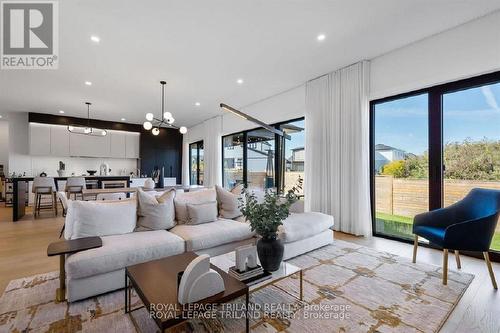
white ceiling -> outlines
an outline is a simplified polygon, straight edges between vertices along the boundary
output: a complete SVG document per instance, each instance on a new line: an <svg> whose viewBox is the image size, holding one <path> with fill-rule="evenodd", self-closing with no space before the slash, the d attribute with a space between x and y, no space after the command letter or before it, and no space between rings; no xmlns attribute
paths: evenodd
<svg viewBox="0 0 500 333"><path fill-rule="evenodd" d="M146 112L160 113L160 80L167 80L167 110L173 113L177 125L191 126L222 112L217 105L221 102L240 107L299 85L307 80L362 59L368 59L479 17L500 8L500 0L237 0L156 0L152 1L124 0L60 0L60 65L58 70L30 70L0 71L0 112L25 111L58 114L58 110L64 110L66 115L84 117L86 113L84 101L91 101L94 105L91 111L92 118L119 121L123 116L128 122L142 123ZM98 35L102 41L97 45L90 41L90 35ZM315 38L320 33L326 34L326 39L320 43ZM244 78L244 85L236 84L236 78ZM93 86L87 87L83 81L93 81ZM195 107L194 102L201 102L201 107Z"/></svg>

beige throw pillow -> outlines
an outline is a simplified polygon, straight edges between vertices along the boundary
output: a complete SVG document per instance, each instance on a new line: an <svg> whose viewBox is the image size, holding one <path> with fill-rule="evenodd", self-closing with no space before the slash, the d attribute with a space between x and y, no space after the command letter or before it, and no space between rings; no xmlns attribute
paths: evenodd
<svg viewBox="0 0 500 333"><path fill-rule="evenodd" d="M138 219L137 224L138 230L164 230L169 229L175 226L175 216L174 199L176 194L175 189L167 191L160 196L151 195L141 189L139 189L137 193L138 205Z"/></svg>
<svg viewBox="0 0 500 333"><path fill-rule="evenodd" d="M187 204L187 208L189 220L188 224L194 225L216 221L217 219L217 202L215 201L207 203L199 204Z"/></svg>
<svg viewBox="0 0 500 333"><path fill-rule="evenodd" d="M239 199L241 196L241 192L243 188L243 185L238 185L229 191L217 185L216 186L217 198L220 216L227 219L233 219L243 215L242 214L238 204L240 204Z"/></svg>
<svg viewBox="0 0 500 333"><path fill-rule="evenodd" d="M107 201L76 201L70 200L68 203L68 213L66 219L67 227L69 230L65 238L76 239L85 237L98 236L119 235L133 232L135 227L137 214L137 205L135 200Z"/></svg>
<svg viewBox="0 0 500 333"><path fill-rule="evenodd" d="M217 197L216 192L214 188L210 188L208 189L204 189L192 192L178 193L174 200L175 205L175 209L176 219L179 224L188 223L189 221L188 213L187 208L187 204L199 204L217 201Z"/></svg>

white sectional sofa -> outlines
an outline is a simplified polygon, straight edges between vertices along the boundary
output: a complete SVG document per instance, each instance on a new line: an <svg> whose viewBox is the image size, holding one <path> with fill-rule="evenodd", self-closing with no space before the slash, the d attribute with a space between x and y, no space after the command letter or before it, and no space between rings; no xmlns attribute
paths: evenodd
<svg viewBox="0 0 500 333"><path fill-rule="evenodd" d="M193 225L176 222L174 227L167 230L138 231L136 227L137 215L129 212L138 203L135 199L117 202L68 203L68 212L66 218L65 239L72 239L82 237L80 224L93 223L92 229L106 224L111 225L102 233L98 229L95 235L102 238L102 247L79 252L68 256L66 262L67 299L71 302L122 288L125 284L124 271L127 266L182 253L186 251L193 251L199 254L205 253L213 256L229 252L242 245L256 242L256 238L249 225L241 217L234 219L218 218L212 222ZM284 260L288 259L333 242L333 217L320 213L308 213L300 212L296 208L285 221L279 232L285 247ZM194 194L187 193L179 195L188 202ZM75 230L80 230L80 235L75 235ZM198 201L202 195L195 194ZM202 191L215 191L213 188ZM92 235L83 233L84 237ZM183 201L175 201L176 205Z"/></svg>

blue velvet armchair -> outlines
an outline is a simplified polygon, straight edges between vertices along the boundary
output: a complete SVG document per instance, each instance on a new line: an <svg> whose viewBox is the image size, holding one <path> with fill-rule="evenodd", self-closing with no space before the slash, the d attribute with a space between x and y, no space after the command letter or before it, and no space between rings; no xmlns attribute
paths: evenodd
<svg viewBox="0 0 500 333"><path fill-rule="evenodd" d="M443 248L443 284L447 285L448 265L448 250L454 250L457 263L457 268L461 269L459 251L474 251L483 253L494 289L498 289L497 286L488 253L495 230L500 212L500 190L496 190L475 188L470 191L464 199L450 206L414 216L413 232L415 235L413 257L413 262L416 262L418 243L418 236L423 237L431 243Z"/></svg>

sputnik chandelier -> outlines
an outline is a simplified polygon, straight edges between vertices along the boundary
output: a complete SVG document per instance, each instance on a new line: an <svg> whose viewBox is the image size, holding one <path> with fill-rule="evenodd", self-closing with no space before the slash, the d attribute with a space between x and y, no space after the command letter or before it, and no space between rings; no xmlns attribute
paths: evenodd
<svg viewBox="0 0 500 333"><path fill-rule="evenodd" d="M179 129L180 133L183 134L187 133L187 128L183 126L179 127L173 125L175 120L170 112L165 112L165 89L166 81L159 81L162 87L161 106L161 113L159 118L154 117L153 113L147 113L145 116L146 120L143 124L144 129L151 130L152 134L156 136L160 134L160 128L164 127L167 128L172 128Z"/></svg>

